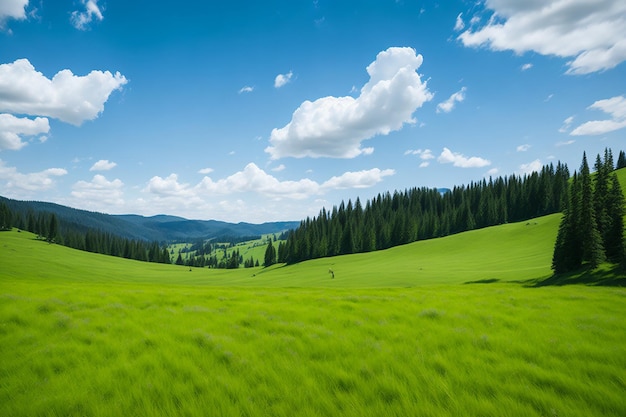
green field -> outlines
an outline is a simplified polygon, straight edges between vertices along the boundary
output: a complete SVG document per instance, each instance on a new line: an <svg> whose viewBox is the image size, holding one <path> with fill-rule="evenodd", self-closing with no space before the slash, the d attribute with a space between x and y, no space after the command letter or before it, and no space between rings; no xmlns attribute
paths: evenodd
<svg viewBox="0 0 626 417"><path fill-rule="evenodd" d="M626 333L623 320L626 289L583 285L534 287L551 275L550 262L560 214L411 244L379 252L316 260L292 266L230 270L197 269L139 262L76 251L36 240L31 233L0 232L0 416L103 416L150 415L283 416L622 416L626 415ZM327 269L333 268L336 278L332 280Z"/></svg>

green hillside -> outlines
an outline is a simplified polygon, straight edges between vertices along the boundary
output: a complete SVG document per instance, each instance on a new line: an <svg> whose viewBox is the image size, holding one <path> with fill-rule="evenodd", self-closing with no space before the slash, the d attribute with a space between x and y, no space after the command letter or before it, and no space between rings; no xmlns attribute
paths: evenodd
<svg viewBox="0 0 626 417"><path fill-rule="evenodd" d="M489 228L372 253L316 260L291 266L230 270L196 269L135 261L83 252L37 240L33 234L14 231L0 233L0 416L118 416L122 415L319 416L474 416L478 417L623 416L626 412L626 337L622 323L624 288L578 286L531 288L506 281L537 280L550 274L550 259L560 215L552 215L531 221ZM469 282L497 282L489 285L458 285Z"/></svg>
<svg viewBox="0 0 626 417"><path fill-rule="evenodd" d="M4 278L59 280L65 282L144 282L149 283L235 286L297 286L386 287L457 283L482 280L514 281L544 278L550 275L551 256L560 217L556 214L524 222L477 230L443 238L417 242L381 251L314 260L294 265L232 270L192 269L171 265L151 264L79 251L37 240L30 233L13 231L0 233L1 250L0 259ZM331 279L328 269L335 271L335 279Z"/></svg>

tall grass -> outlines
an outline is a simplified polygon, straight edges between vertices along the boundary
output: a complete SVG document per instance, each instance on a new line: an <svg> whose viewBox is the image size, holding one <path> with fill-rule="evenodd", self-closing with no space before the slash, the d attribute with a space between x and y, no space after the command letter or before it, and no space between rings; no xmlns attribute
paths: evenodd
<svg viewBox="0 0 626 417"><path fill-rule="evenodd" d="M501 226L372 253L316 260L292 266L230 271L186 268L138 262L81 252L35 240L30 233L0 232L0 416L113 416L127 415L314 416L330 415L363 416L626 416L626 334L622 321L626 291L622 288L577 286L532 288L513 283L547 276L559 215L528 222ZM328 268L333 267L337 278L330 278Z"/></svg>
<svg viewBox="0 0 626 417"><path fill-rule="evenodd" d="M4 281L0 299L0 415L82 415L105 416L134 415L312 415L553 416L626 416L626 335L621 318L626 293L623 289L576 287L531 289L509 284L426 287L406 289L303 289L221 288L135 284L56 284Z"/></svg>

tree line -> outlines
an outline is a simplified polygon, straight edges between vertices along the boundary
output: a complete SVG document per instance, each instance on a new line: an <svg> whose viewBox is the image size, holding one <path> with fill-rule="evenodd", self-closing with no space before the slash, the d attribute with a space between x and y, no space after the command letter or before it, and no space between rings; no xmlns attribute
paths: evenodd
<svg viewBox="0 0 626 417"><path fill-rule="evenodd" d="M584 154L579 172L574 173L568 192L567 204L560 224L552 260L552 267L556 274L577 270L585 265L594 270L601 262L621 263L626 261L624 242L624 224L625 202L623 192L614 169L612 153L606 148L603 160L598 153L594 166L595 174L591 175L586 153ZM618 168L626 166L626 158L622 150L618 159Z"/></svg>
<svg viewBox="0 0 626 417"><path fill-rule="evenodd" d="M54 213L44 212L37 212L30 210L26 213L12 211L6 203L0 201L0 230L9 230L13 227L31 232L51 243L55 243L80 250L148 262L167 263L171 262L167 247L155 242L123 238L115 235L97 230L74 227L59 220Z"/></svg>
<svg viewBox="0 0 626 417"><path fill-rule="evenodd" d="M570 174L567 165L558 162L556 167L552 164L544 166L540 171L529 174L485 179L465 186L457 186L446 192L440 192L436 189L416 188L378 195L363 206L360 200L343 202L328 212L324 207L317 217L309 218L301 222L299 227L289 233L286 242L278 248L278 261L292 263L323 257L379 250L420 240L429 239L494 225L520 221L561 211L565 205Z"/></svg>
<svg viewBox="0 0 626 417"><path fill-rule="evenodd" d="M540 171L527 174L485 179L465 186L456 186L451 191L441 192L436 189L416 188L378 195L363 206L359 198L333 207L332 212L323 208L318 216L301 221L299 227L289 232L286 241L279 243L276 256L277 262L294 263L310 259L379 250L420 240L435 238L475 229L507 223L527 220L532 218L564 211L569 206L571 175L566 163L557 162L556 167L552 163L542 167ZM616 169L626 168L626 154L620 151ZM602 166L613 166L612 157ZM599 193L604 192L601 185ZM612 154L607 149L607 156ZM604 219L599 224L604 225Z"/></svg>

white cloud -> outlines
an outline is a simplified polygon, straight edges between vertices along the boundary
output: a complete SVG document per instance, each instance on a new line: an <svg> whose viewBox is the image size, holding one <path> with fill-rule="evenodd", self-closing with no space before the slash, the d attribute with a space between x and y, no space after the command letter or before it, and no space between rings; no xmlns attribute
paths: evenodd
<svg viewBox="0 0 626 417"><path fill-rule="evenodd" d="M124 204L123 193L123 182L119 178L109 182L103 175L96 174L90 182L84 181L78 181L73 185L71 194L74 198L79 199L84 207L91 208L99 208L105 206L120 206Z"/></svg>
<svg viewBox="0 0 626 417"><path fill-rule="evenodd" d="M48 119L39 117L33 119L16 117L10 114L0 114L0 150L18 150L27 144L21 140L25 136L33 136L48 133L50 128Z"/></svg>
<svg viewBox="0 0 626 417"><path fill-rule="evenodd" d="M272 169L273 172L280 172L286 169L285 165L284 164L280 164L280 165Z"/></svg>
<svg viewBox="0 0 626 417"><path fill-rule="evenodd" d="M552 55L569 59L567 74L585 74L610 69L626 60L626 3L622 0L556 0L534 1L504 0L485 0L485 7L491 15L489 20L482 27L469 29L459 35L458 39L466 46L471 47L485 46L495 51L511 50L518 54L533 51L543 55Z"/></svg>
<svg viewBox="0 0 626 417"><path fill-rule="evenodd" d="M492 164L490 161L479 157L466 157L459 153L454 153L449 149L444 147L442 152L438 158L438 162L443 164L448 163L452 163L454 167L469 168L473 168L484 167Z"/></svg>
<svg viewBox="0 0 626 417"><path fill-rule="evenodd" d="M77 76L67 69L58 72L53 78L49 79L35 69L27 59L19 59L12 63L0 65L0 111L12 113L53 117L68 123L79 125L86 120L94 120L104 109L104 104L114 90L118 90L127 83L127 79L118 72L114 75L107 71L103 72L95 70L84 76Z"/></svg>
<svg viewBox="0 0 626 417"><path fill-rule="evenodd" d="M26 18L26 13L25 9L28 4L29 0L2 0L0 3L0 29L3 29L5 24L6 20L10 19L23 20Z"/></svg>
<svg viewBox="0 0 626 417"><path fill-rule="evenodd" d="M465 27L465 25L462 19L462 13L459 13L456 18L454 29L456 31L460 31L464 29Z"/></svg>
<svg viewBox="0 0 626 417"><path fill-rule="evenodd" d="M245 86L241 88L238 93L240 94L245 93L249 93L255 90L253 86Z"/></svg>
<svg viewBox="0 0 626 417"><path fill-rule="evenodd" d="M521 164L519 168L520 175L521 174L530 174L534 172L538 172L542 169L543 165L541 161L538 159L535 160L526 164Z"/></svg>
<svg viewBox="0 0 626 417"><path fill-rule="evenodd" d="M178 182L178 178L177 174L172 173L168 177L164 178L157 176L152 177L149 181L147 186L144 191L161 196L167 196L188 197L192 195L193 191L188 184Z"/></svg>
<svg viewBox="0 0 626 417"><path fill-rule="evenodd" d="M419 168L425 168L429 166L430 164L430 162L426 161L419 163Z"/></svg>
<svg viewBox="0 0 626 417"><path fill-rule="evenodd" d="M498 174L499 173L499 169L497 168L493 168L489 170L488 170L486 174L489 176L494 176Z"/></svg>
<svg viewBox="0 0 626 417"><path fill-rule="evenodd" d="M199 174L207 175L213 172L215 170L211 168L203 168L198 171Z"/></svg>
<svg viewBox="0 0 626 417"><path fill-rule="evenodd" d="M593 103L588 109L593 109L600 110L611 116L611 119L591 121L586 122L575 128L575 129L569 133L574 136L589 135L599 135L611 132L626 127L626 97L622 96L617 96L609 99L599 100Z"/></svg>
<svg viewBox="0 0 626 417"><path fill-rule="evenodd" d="M521 70L524 71L531 69L533 66L533 64L531 63L526 63L521 66Z"/></svg>
<svg viewBox="0 0 626 417"><path fill-rule="evenodd" d="M194 186L187 183L180 183L176 174L172 174L165 178L157 176L152 177L143 191L155 195L160 198L178 198L186 200L193 198L200 202L204 198L237 193L252 192L266 197L275 198L302 199L321 194L332 190L352 188L365 188L373 186L387 176L393 175L395 171L390 169L382 170L376 168L355 172L346 172L339 176L335 176L321 184L317 182L307 178L296 181L281 181L266 172L253 163L249 163L243 170L222 179L214 180L206 175L201 182Z"/></svg>
<svg viewBox="0 0 626 417"><path fill-rule="evenodd" d="M77 29L82 30L86 30L88 26L95 18L99 21L103 21L103 16L102 11L97 4L98 0L81 0L81 4L85 7L85 11L79 11L77 10L72 13L70 20L73 26Z"/></svg>
<svg viewBox="0 0 626 417"><path fill-rule="evenodd" d="M573 122L574 118L572 115L564 120L562 125L559 129L558 131L561 133L566 133L570 128Z"/></svg>
<svg viewBox="0 0 626 417"><path fill-rule="evenodd" d="M61 168L50 168L39 172L23 174L18 172L15 167L9 167L5 165L4 161L0 160L0 180L1 188L5 196L18 195L22 195L24 191L28 192L46 190L52 188L55 184L54 178L68 174L66 170Z"/></svg>
<svg viewBox="0 0 626 417"><path fill-rule="evenodd" d="M568 146L575 143L577 141L573 140L570 140L566 141L561 141L556 143L555 146L560 147L564 146Z"/></svg>
<svg viewBox="0 0 626 417"><path fill-rule="evenodd" d="M292 70L291 72L290 70L287 74L279 74L275 77L274 86L276 88L280 88L291 81L293 74Z"/></svg>
<svg viewBox="0 0 626 417"><path fill-rule="evenodd" d="M304 179L297 181L280 181L271 175L268 174L253 163L249 163L244 169L226 178L215 181L206 176L197 187L198 189L209 193L226 194L248 192L255 192L266 196L302 199L319 192L319 185L315 182L309 179Z"/></svg>
<svg viewBox="0 0 626 417"><path fill-rule="evenodd" d="M90 169L90 171L106 171L110 170L116 166L117 165L115 162L111 162L107 160L100 160L95 163L94 163Z"/></svg>
<svg viewBox="0 0 626 417"><path fill-rule="evenodd" d="M531 145L529 144L525 144L517 146L516 151L519 152L524 152L528 151L531 147Z"/></svg>
<svg viewBox="0 0 626 417"><path fill-rule="evenodd" d="M395 174L394 169L389 169L381 170L377 168L355 172L347 172L339 176L335 176L325 182L321 186L321 190L338 189L363 188L369 188L382 181L385 176L390 176Z"/></svg>
<svg viewBox="0 0 626 417"><path fill-rule="evenodd" d="M420 159L427 161L427 160L434 159L435 157L430 149L421 150L423 149L418 149L416 150L409 150L405 151L404 155L415 155L420 157Z"/></svg>
<svg viewBox="0 0 626 417"><path fill-rule="evenodd" d="M462 87L459 91L452 94L448 99L443 102L439 103L436 110L437 113L443 112L448 113L453 110L457 102L461 102L465 100L465 95L466 87Z"/></svg>
<svg viewBox="0 0 626 417"><path fill-rule="evenodd" d="M415 123L412 113L433 97L416 71L421 66L423 58L411 48L399 48L393 47L379 53L376 58L366 69L371 79L361 88L360 95L356 98L349 96L338 97L330 96L303 102L293 114L291 120L285 127L272 129L270 140L271 145L264 150L270 154L272 159L287 157L320 157L353 158L359 155L371 153L370 149L361 149L361 142L378 134L386 135L393 131L401 129L405 123Z"/></svg>

